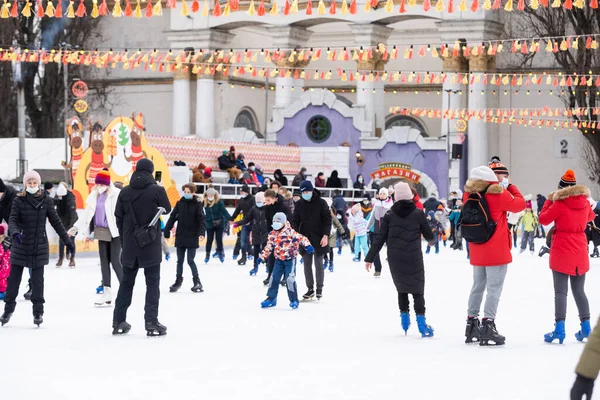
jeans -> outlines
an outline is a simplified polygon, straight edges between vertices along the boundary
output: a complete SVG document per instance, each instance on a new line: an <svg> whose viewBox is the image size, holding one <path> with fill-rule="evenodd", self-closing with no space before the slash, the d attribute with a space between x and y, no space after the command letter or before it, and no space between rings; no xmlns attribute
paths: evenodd
<svg viewBox="0 0 600 400"><path fill-rule="evenodd" d="M570 280L572 292L578 309L580 321L590 320L590 310L588 300L584 290L585 282L585 274L580 276L572 276L558 272L553 271L553 276L555 296L555 317L556 321L565 320L566 317L568 286L568 281Z"/></svg>
<svg viewBox="0 0 600 400"><path fill-rule="evenodd" d="M223 237L224 227L218 227L216 228L207 228L207 233L206 240L207 238L206 247L206 253L209 257L211 252L213 242L216 236L216 251L223 255Z"/></svg>
<svg viewBox="0 0 600 400"><path fill-rule="evenodd" d="M251 226L247 225L243 225L245 226L242 226L240 242L241 246L241 251L243 256L247 254L248 250L250 247L250 240Z"/></svg>
<svg viewBox="0 0 600 400"><path fill-rule="evenodd" d="M294 264L293 259L287 260L281 260L277 259L274 264L273 273L269 281L269 287L267 293L267 297L273 299L277 298L280 280L285 276L288 297L290 301L298 301L297 287L295 278L296 276L296 270Z"/></svg>
<svg viewBox="0 0 600 400"><path fill-rule="evenodd" d="M125 321L128 308L131 304L134 286L139 267L137 259L133 268L124 268L124 275L118 291L113 317L113 322L119 323ZM145 312L144 318L146 322L156 322L158 318L158 313L160 294L160 265L144 268L145 279L146 283Z"/></svg>
<svg viewBox="0 0 600 400"><path fill-rule="evenodd" d="M420 315L424 315L426 310L425 307L425 302L424 295L420 294L412 294L413 298L415 314ZM409 312L409 308L410 304L409 300L408 293L398 293L398 297L399 307L401 312Z"/></svg>
<svg viewBox="0 0 600 400"><path fill-rule="evenodd" d="M33 314L35 315L44 313L44 305L45 301L44 296L44 267L39 267L34 269L30 269L30 283L32 292L31 301L33 304ZM5 305L5 312L13 313L16 306L16 302L23 273L25 267L13 265L12 264L4 299Z"/></svg>
<svg viewBox="0 0 600 400"><path fill-rule="evenodd" d="M312 267L314 258L315 267L316 275L316 282L317 290L319 290L323 287L324 283L324 274L323 263L324 255L312 254L305 253L302 257L304 261L304 269L306 284L308 289L311 290L313 289L315 284L313 275L313 271Z"/></svg>
<svg viewBox="0 0 600 400"><path fill-rule="evenodd" d="M468 317L478 317L484 292L487 288L487 295L484 310L484 317L490 319L495 319L500 298L503 288L503 286L507 271L507 265L491 266L487 267L473 266L473 284L468 302Z"/></svg>
<svg viewBox="0 0 600 400"><path fill-rule="evenodd" d="M59 254L59 258L63 258L65 254L65 249L66 247L62 239L59 239L59 248L58 246ZM75 244L75 238L74 236L70 238L70 241L74 248L76 247ZM71 253L70 256L73 257L75 256L75 250L72 255ZM69 254L67 251L67 258L69 258Z"/></svg>
<svg viewBox="0 0 600 400"><path fill-rule="evenodd" d="M116 237L110 241L112 242L98 241L103 286L107 287L111 287L111 277L110 266L111 264L119 282L122 282L123 272L123 268L121 262L121 250L122 250L120 237Z"/></svg>
<svg viewBox="0 0 600 400"><path fill-rule="evenodd" d="M365 235L359 236L355 235L354 240L354 249L355 257L358 258L361 251L363 252L365 256L366 256L369 250L368 242L368 238L367 234L363 234Z"/></svg>
<svg viewBox="0 0 600 400"><path fill-rule="evenodd" d="M187 250L187 262L192 272L192 276L197 279L198 275L198 270L194 260L196 253L197 249L193 248L177 247L177 267L176 271L177 277L183 277L183 268L184 258Z"/></svg>
<svg viewBox="0 0 600 400"><path fill-rule="evenodd" d="M533 231L529 232L525 230L522 234L521 246L521 250L525 250L527 246L528 243L529 245L529 250L533 252L535 248L534 244L534 240L535 232Z"/></svg>
<svg viewBox="0 0 600 400"><path fill-rule="evenodd" d="M438 251L439 251L439 236L437 236L435 237L436 241L435 244L431 245L432 244L428 244L428 248L433 247L435 247L435 250Z"/></svg>

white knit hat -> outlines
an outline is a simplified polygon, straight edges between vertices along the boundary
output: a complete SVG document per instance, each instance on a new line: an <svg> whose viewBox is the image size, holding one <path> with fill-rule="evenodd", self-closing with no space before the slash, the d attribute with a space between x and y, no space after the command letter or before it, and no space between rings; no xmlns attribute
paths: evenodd
<svg viewBox="0 0 600 400"><path fill-rule="evenodd" d="M396 201L405 200L412 200L413 198L414 197L409 185L405 182L398 182L394 187L394 197Z"/></svg>
<svg viewBox="0 0 600 400"><path fill-rule="evenodd" d="M388 196L389 194L389 192L387 188L380 188L379 193L379 195L383 195Z"/></svg>
<svg viewBox="0 0 600 400"><path fill-rule="evenodd" d="M470 179L478 180L482 180L488 182L499 182L493 170L486 166L481 166L474 168L470 171Z"/></svg>
<svg viewBox="0 0 600 400"><path fill-rule="evenodd" d="M265 197L264 192L258 192L255 197L255 202L258 203L264 203L264 201Z"/></svg>

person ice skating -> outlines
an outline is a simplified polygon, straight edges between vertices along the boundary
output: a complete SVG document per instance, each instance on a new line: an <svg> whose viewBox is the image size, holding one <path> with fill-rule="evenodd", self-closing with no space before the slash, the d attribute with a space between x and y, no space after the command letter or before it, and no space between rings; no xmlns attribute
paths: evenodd
<svg viewBox="0 0 600 400"><path fill-rule="evenodd" d="M244 218L246 217L254 205L255 200L253 195L251 193L248 185L243 185L240 191L240 198L232 216L230 221L235 222L236 218L240 215ZM248 249L250 242L250 237L252 229L252 224L247 224L243 225L239 224L242 228L236 242L236 248L239 246L242 256L240 260L238 260L238 265L246 265ZM235 249L234 251L234 260L235 258Z"/></svg>
<svg viewBox="0 0 600 400"><path fill-rule="evenodd" d="M60 182L56 191L56 206L58 214L66 230L68 231L74 226L78 219L78 216L76 208L76 199L72 192L68 190L68 185L64 182ZM61 267L65 256L65 244L61 241L59 241L59 258L56 264L57 267ZM69 267L73 268L76 266L75 261L75 254L71 254L67 253L67 258L69 261ZM75 237L74 234L71 238L71 242L75 249Z"/></svg>
<svg viewBox="0 0 600 400"><path fill-rule="evenodd" d="M302 259L303 257L305 278L308 291L302 296L306 300L311 300L315 295L315 284L313 272L313 262L314 262L316 278L316 295L317 299L321 299L324 282L324 277L323 262L324 256L329 250L329 235L331 231L332 219L329 208L325 200L321 198L321 195L318 189L314 189L311 181L303 181L300 186L300 190L302 194L302 199L296 203L296 206L292 220L292 226L295 230L309 239L311 244L315 250L314 254L301 250Z"/></svg>
<svg viewBox="0 0 600 400"><path fill-rule="evenodd" d="M555 298L555 327L554 331L544 335L544 340L551 344L556 339L562 344L566 336L565 327L568 287L569 280L578 311L582 329L575 334L577 341L583 341L591 333L589 303L584 290L586 274L589 269L588 243L585 231L587 223L594 220L595 216L587 199L590 195L590 189L583 185L577 185L575 175L572 170L567 170L560 180L557 191L549 194L539 217L541 224L548 225L554 222L554 229L552 243L550 250L550 267L553 275Z"/></svg>
<svg viewBox="0 0 600 400"><path fill-rule="evenodd" d="M523 253L526 249L528 243L531 255L534 255L535 248L534 239L536 229L539 224L537 216L533 212L531 202L527 200L526 205L526 209L518 224L523 226L523 230L521 242L520 253Z"/></svg>
<svg viewBox="0 0 600 400"><path fill-rule="evenodd" d="M350 224L354 231L354 249L355 249L353 261L360 262L359 255L361 251L365 254L367 253L369 248L368 244L367 227L367 221L364 217L361 208L360 204L355 204L351 210L350 220Z"/></svg>
<svg viewBox="0 0 600 400"><path fill-rule="evenodd" d="M385 215L391 208L394 203L392 199L389 195L389 192L387 188L380 188L373 205L373 209L368 220L367 229L371 232L372 238L371 244L378 233L381 226L382 220ZM379 254L376 254L373 261L375 268L374 277L380 277L382 270L382 266Z"/></svg>
<svg viewBox="0 0 600 400"><path fill-rule="evenodd" d="M119 283L123 277L123 270L121 259L122 240L115 216L115 212L120 191L111 183L110 172L105 169L98 172L95 179L95 186L87 197L84 215L78 229L86 237L93 235L93 239L97 240L101 268L103 291L94 304L100 306L112 304L111 281L111 265Z"/></svg>
<svg viewBox="0 0 600 400"><path fill-rule="evenodd" d="M117 296L113 317L113 334L125 334L131 329L131 325L126 322L127 310L131 304L135 280L140 268L144 270L146 284L145 311L144 316L146 329L148 336L162 335L166 334L167 328L158 322L158 316L160 293L160 265L162 260L161 239L158 223L151 225L160 208L164 208L164 213L168 214L171 210L171 206L164 188L156 183L153 175L154 165L151 160L144 158L137 162L136 171L132 174L129 185L122 190L117 200L115 215L119 236L123 238L122 259L124 273Z"/></svg>
<svg viewBox="0 0 600 400"><path fill-rule="evenodd" d="M264 201L265 213L268 227L272 226L274 215L279 212L283 212L289 220L291 217L291 213L285 202L283 197L271 188L264 193ZM266 260L268 274L267 278L262 282L266 287L272 275L275 260L273 255ZM285 286L285 280L280 283Z"/></svg>
<svg viewBox="0 0 600 400"><path fill-rule="evenodd" d="M466 239L477 236L477 242L467 243L470 254L470 262L473 267L473 283L468 303L468 316L465 334L467 344L478 340L482 346L493 344L502 346L505 342L505 337L499 334L495 324L496 314L502 291L508 264L512 262L510 232L507 225L506 212L521 212L525 207L525 200L515 185L511 184L507 178L502 185L498 184L498 178L489 167L483 166L472 169L463 194L463 215L466 209L471 215L477 206L480 211L486 209L482 205L484 200L489 212L488 219L495 222L495 229L485 230L490 226L468 226L464 214L461 223L462 234ZM488 290L484 308L483 328L478 318L485 290Z"/></svg>
<svg viewBox="0 0 600 400"><path fill-rule="evenodd" d="M18 194L13 203L9 222L8 231L12 235L10 261L11 267L4 299L5 305L4 312L0 318L0 323L4 325L8 323L15 310L17 298L23 272L25 268L31 269L31 301L33 305L34 324L39 325L43 323L44 305L44 268L49 262L49 246L46 231L46 221L48 221L66 245L70 253L74 252L73 246L67 233L55 209L53 200L40 188L41 182L40 174L33 170L24 174L23 181L24 190Z"/></svg>
<svg viewBox="0 0 600 400"><path fill-rule="evenodd" d="M267 222L266 210L264 206L265 196L264 192L259 192L255 197L255 203L248 213L246 213L243 219L233 224L234 227L252 225L253 266L249 273L252 276L257 275L259 262L260 254L267 242L268 236L271 229Z"/></svg>
<svg viewBox="0 0 600 400"><path fill-rule="evenodd" d="M570 393L570 400L583 400L585 395L588 400L592 398L594 382L598 376L600 369L600 318L590 335L586 345L575 370L577 376Z"/></svg>
<svg viewBox="0 0 600 400"><path fill-rule="evenodd" d="M435 213L436 218L440 223L441 227L442 227L440 235L440 238L443 242L444 247L446 247L447 243L447 234L448 216L447 211L443 203L441 203L438 207Z"/></svg>
<svg viewBox="0 0 600 400"><path fill-rule="evenodd" d="M334 251L338 235L341 235L342 239L349 237L348 233L339 221L336 216L336 211L332 204L332 200L329 198L325 199L330 209L331 214L332 218L332 226L329 237L329 249L328 253L324 256L324 260L323 269L329 269L330 273L334 271Z"/></svg>
<svg viewBox="0 0 600 400"><path fill-rule="evenodd" d="M409 294L413 296L414 307L419 332L424 337L430 337L434 336L434 330L426 323L424 291L425 285L425 278L423 256L421 242L421 234L430 243L437 239L430 228L423 211L417 208L412 200L413 195L408 184L404 182L398 182L394 189L396 201L388 212L382 217L381 226L365 258L366 271L370 271L375 258L386 243L390 270L398 295L398 302L401 315L401 324L406 333L410 327L409 304Z"/></svg>
<svg viewBox="0 0 600 400"><path fill-rule="evenodd" d="M203 209L203 205L195 195L196 185L189 183L182 186L183 196L177 203L173 209L164 230L165 239L169 239L171 231L176 221L177 223L175 242L175 246L177 250L177 267L175 283L170 288L170 292L176 292L181 288L183 280L183 265L185 256L187 252L187 262L191 269L193 280L192 292L203 292L203 287L200 280L197 267L195 263L195 258L196 252L199 247L199 241L204 241L205 229L205 219Z"/></svg>
<svg viewBox="0 0 600 400"><path fill-rule="evenodd" d="M161 240L161 246L163 254L165 257L165 261L169 261L171 257L169 245L164 235L165 224L163 218L164 217L160 217L159 222L160 222Z"/></svg>
<svg viewBox="0 0 600 400"><path fill-rule="evenodd" d="M430 242L427 247L426 254L430 254L431 247L435 247L435 254L439 254L439 245L440 237L442 236L443 228L441 224L438 220L436 214L432 211L428 211L426 219L432 232L434 236L434 241Z"/></svg>
<svg viewBox="0 0 600 400"><path fill-rule="evenodd" d="M455 250L461 250L461 252L463 248L462 243L462 236L459 231L460 227L460 217L462 209L462 200L457 200L454 204L453 208L448 217L448 219L451 223L453 232L451 236L452 236L453 242L450 247Z"/></svg>
<svg viewBox="0 0 600 400"><path fill-rule="evenodd" d="M224 205L215 189L211 187L205 193L203 202L205 211L206 231L206 256L204 262L209 263L213 241L216 240L217 253L222 264L225 259L223 243L223 237L225 225L231 219L231 215L227 211Z"/></svg>
<svg viewBox="0 0 600 400"><path fill-rule="evenodd" d="M424 209L426 215L431 211L435 212L440 204L441 204L437 197L435 193L432 193L428 199L423 203Z"/></svg>
<svg viewBox="0 0 600 400"><path fill-rule="evenodd" d="M0 223L0 300L4 299L7 286L7 280L10 274L10 248L9 241L4 242L8 233L8 225L5 223Z"/></svg>
<svg viewBox="0 0 600 400"><path fill-rule="evenodd" d="M267 294L267 298L261 304L262 309L276 306L280 279L285 279L291 309L297 309L299 305L297 287L295 279L296 273L294 264L294 260L297 256L300 245L304 247L307 254L314 254L314 249L309 240L304 236L293 230L284 213L279 212L273 217L272 230L269 234L267 243L259 258L266 261L272 253L275 259L273 270L273 274L270 279Z"/></svg>

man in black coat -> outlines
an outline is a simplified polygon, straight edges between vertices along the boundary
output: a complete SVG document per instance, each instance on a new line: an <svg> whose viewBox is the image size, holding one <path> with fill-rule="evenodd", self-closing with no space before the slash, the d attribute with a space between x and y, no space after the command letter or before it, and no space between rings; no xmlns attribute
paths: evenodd
<svg viewBox="0 0 600 400"><path fill-rule="evenodd" d="M322 296L322 290L324 282L324 276L323 261L324 257L329 251L329 236L331 231L332 221L331 213L325 200L321 198L320 192L313 188L311 181L303 181L300 185L300 190L302 194L302 198L295 204L295 208L291 223L294 230L295 230L308 238L315 250L314 254L307 253L303 247L300 251L303 258L306 284L308 289L307 293L303 297L306 301L313 298L315 294L314 287L314 281L312 268L314 259L316 274L316 295L319 300Z"/></svg>
<svg viewBox="0 0 600 400"><path fill-rule="evenodd" d="M243 225L241 230L238 234L233 254L234 259L236 259L241 249L242 257L238 262L238 265L245 265L247 258L247 254L250 243L250 234L252 230L252 224L246 224L248 225ZM255 204L254 197L250 192L248 185L244 184L241 189L241 195L236 208L231 218L231 222L235 222L236 218L241 214L245 218Z"/></svg>
<svg viewBox="0 0 600 400"><path fill-rule="evenodd" d="M158 323L158 312L160 293L159 287L160 279L160 264L162 260L162 253L160 227L159 222L155 226L155 237L153 242L141 248L138 244L136 238L136 226L140 228L148 227L158 211L159 207L165 208L165 213L170 213L171 207L165 189L157 184L153 176L154 164L148 159L142 159L137 162L136 171L132 174L129 185L122 189L118 198L115 213L116 221L120 236L123 241L123 246L121 258L124 269L122 281L119 288L113 318L113 334L127 333L131 327L126 321L127 310L131 303L135 281L139 268L143 268L146 280L145 325L148 335L166 334L166 327Z"/></svg>

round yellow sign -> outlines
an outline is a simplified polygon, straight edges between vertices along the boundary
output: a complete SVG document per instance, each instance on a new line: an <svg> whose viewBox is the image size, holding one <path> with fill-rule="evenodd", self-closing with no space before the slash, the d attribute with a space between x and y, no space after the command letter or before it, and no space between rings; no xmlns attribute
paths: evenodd
<svg viewBox="0 0 600 400"><path fill-rule="evenodd" d="M80 99L75 102L74 107L75 111L79 113L83 113L87 111L88 107L88 103L84 100Z"/></svg>

